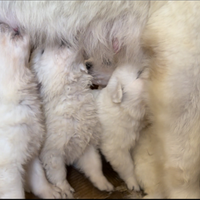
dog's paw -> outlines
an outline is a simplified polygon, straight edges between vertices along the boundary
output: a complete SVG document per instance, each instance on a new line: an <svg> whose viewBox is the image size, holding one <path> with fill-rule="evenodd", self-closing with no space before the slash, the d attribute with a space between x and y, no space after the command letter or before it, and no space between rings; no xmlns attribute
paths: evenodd
<svg viewBox="0 0 200 200"><path fill-rule="evenodd" d="M99 181L93 184L101 191L105 191L110 192L114 190L114 186L110 183L108 181L105 177L102 177L98 180Z"/></svg>
<svg viewBox="0 0 200 200"><path fill-rule="evenodd" d="M39 191L37 195L36 193L37 196L43 199L61 199L62 197L62 193L61 189L60 189L57 187L49 183L48 185L42 186L43 187L39 189L41 190Z"/></svg>
<svg viewBox="0 0 200 200"><path fill-rule="evenodd" d="M136 180L133 179L126 182L127 187L129 190L140 191L140 188Z"/></svg>
<svg viewBox="0 0 200 200"><path fill-rule="evenodd" d="M61 194L62 198L64 198L71 199L75 197L73 196L74 190L66 180L61 182L60 182L55 185L61 190Z"/></svg>

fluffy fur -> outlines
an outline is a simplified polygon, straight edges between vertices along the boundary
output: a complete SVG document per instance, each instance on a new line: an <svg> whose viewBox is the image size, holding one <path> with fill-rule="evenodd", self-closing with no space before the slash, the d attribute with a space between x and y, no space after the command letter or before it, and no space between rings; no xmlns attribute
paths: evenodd
<svg viewBox="0 0 200 200"><path fill-rule="evenodd" d="M133 152L136 168L135 168L138 180L147 194L146 198L200 198L200 167L200 111L200 61L199 57L200 53L200 39L199 35L200 25L200 2L168 2L153 3L148 22L142 39L145 51L149 57L150 78L147 85L146 85L149 97L149 104L153 117L153 125L141 133L140 139Z"/></svg>
<svg viewBox="0 0 200 200"><path fill-rule="evenodd" d="M58 190L48 183L38 157L37 157L43 141L44 137L43 116L41 112L39 95L37 89L37 85L33 75L28 68L29 50L29 36L24 33L17 31L15 31L5 24L0 24L0 68L1 70L0 79L0 150L1 154L0 159L0 198L25 198L24 187L24 179L26 179L25 185L29 185L29 190L41 198L47 198L60 197ZM23 176L26 172L26 178Z"/></svg>
<svg viewBox="0 0 200 200"><path fill-rule="evenodd" d="M102 152L115 171L116 171L125 182L130 190L134 189L138 192L140 189L135 176L134 167L134 163L130 154L130 150L134 148L135 144L139 137L139 133L145 125L145 121L146 107L144 99L145 98L143 84L144 86L144 78L145 77L141 78L141 72L138 73L137 68L129 64L123 64L125 65L118 66L113 73L107 85L104 89L100 90L93 91L95 96L98 109L98 115L101 125L102 125L101 142L100 148Z"/></svg>
<svg viewBox="0 0 200 200"><path fill-rule="evenodd" d="M97 1L80 1L38 2L0 1L0 20L5 21L14 26L23 27L28 31L31 36L31 40L34 44L42 42L46 39L50 43L62 39L72 46L84 48L87 56L95 57L95 55L100 57L98 63L103 58L112 62L113 58L118 57L118 61L131 60L134 66L138 66L144 60L143 56L149 61L146 63L150 69L150 78L146 86L149 97L149 107L153 117L153 121L152 126L147 128L141 135L134 156L136 174L139 182L149 197L172 198L200 198L199 179L200 181L200 154L199 150L200 138L200 113L200 100L199 87L200 73L199 69L200 39L199 40L200 15L199 11L200 3L195 1Z"/></svg>
<svg viewBox="0 0 200 200"><path fill-rule="evenodd" d="M47 174L49 181L61 189L63 193L63 197L72 198L73 189L66 180L66 168L65 164L70 165L74 164L76 167L84 172L98 189L110 191L114 188L106 179L102 172L101 159L97 150L97 146L99 141L100 127L96 114L96 108L94 100L89 88L91 84L91 76L88 74L84 64L75 61L77 56L76 52L66 46L63 45L59 46L38 48L32 53L31 66L36 75L37 78L40 85L40 92L43 102L43 110L45 114L47 135L44 143L40 157Z"/></svg>
<svg viewBox="0 0 200 200"><path fill-rule="evenodd" d="M51 2L47 1L33 2L11 1L0 2L0 21L4 21L14 28L23 27L28 31L31 36L31 41L35 44L43 42L52 43L59 42L62 40L73 47L77 47L85 49L85 53L89 57L95 56L97 61L97 54L98 56L98 62L101 62L103 57L105 61L113 57L113 55L123 48L123 57L119 58L137 57L141 53L135 49L139 49L139 39L147 19L149 6L149 2L141 1L67 1ZM28 12L24 12L25 9ZM88 9L90 12L88 15Z"/></svg>

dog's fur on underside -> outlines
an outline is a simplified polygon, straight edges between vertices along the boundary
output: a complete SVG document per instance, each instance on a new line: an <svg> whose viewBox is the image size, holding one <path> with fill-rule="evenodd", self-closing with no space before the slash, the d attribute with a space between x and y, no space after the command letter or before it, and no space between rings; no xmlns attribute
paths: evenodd
<svg viewBox="0 0 200 200"><path fill-rule="evenodd" d="M200 198L199 180L200 172L200 154L199 150L200 142L200 105L200 62L199 58L200 50L200 39L199 35L200 25L200 2L190 1L103 1L96 1L28 2L9 2L0 2L0 21L6 22L15 28L20 27L26 29L31 36L31 41L35 45L44 41L46 36L48 42L55 42L61 39L75 49L83 48L87 57L93 57L98 56L99 64L102 59L112 62L122 62L127 60L142 68L142 62L150 68L149 80L146 86L149 98L148 102L150 110L153 116L153 121L152 125L142 132L133 154L135 165L136 176L140 185L148 195L145 197L176 198Z"/></svg>

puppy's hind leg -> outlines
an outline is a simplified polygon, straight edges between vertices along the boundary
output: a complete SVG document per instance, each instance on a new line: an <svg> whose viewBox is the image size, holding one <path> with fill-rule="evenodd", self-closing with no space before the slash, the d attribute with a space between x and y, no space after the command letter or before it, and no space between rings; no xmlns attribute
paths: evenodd
<svg viewBox="0 0 200 200"><path fill-rule="evenodd" d="M74 166L78 169L82 171L90 180L94 185L96 187L100 190L103 191L112 191L114 188L112 184L108 182L108 181L104 175L103 174L102 169L102 165L101 158L97 150L93 145L89 145L86 149L83 155L75 162Z"/></svg>
<svg viewBox="0 0 200 200"><path fill-rule="evenodd" d="M27 166L26 175L26 186L27 184L29 188L32 193L37 196L44 199L51 199L55 198L57 199L61 198L61 193L60 189L48 182L47 178L46 178L44 170L40 161L38 157L34 157Z"/></svg>
<svg viewBox="0 0 200 200"><path fill-rule="evenodd" d="M18 166L14 164L9 164L11 165L1 166L0 169L0 198L3 199L8 199L6 198L13 199L19 198L20 199L24 199L25 197L23 185L22 174L22 170L24 169L19 169L19 166Z"/></svg>

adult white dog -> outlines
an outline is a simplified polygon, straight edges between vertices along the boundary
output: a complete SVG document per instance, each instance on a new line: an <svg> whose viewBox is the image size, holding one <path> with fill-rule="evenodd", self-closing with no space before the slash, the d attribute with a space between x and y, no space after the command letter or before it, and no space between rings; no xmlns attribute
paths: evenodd
<svg viewBox="0 0 200 200"><path fill-rule="evenodd" d="M45 133L43 123L44 122L41 110L41 103L37 89L37 83L34 76L28 68L29 50L29 36L21 32L15 31L6 24L0 24L0 68L1 70L0 81L0 150L1 154L0 159L0 198L25 198L24 185L26 186L27 191L32 191L37 196L44 198L60 198L59 190L49 183L46 178L41 164L38 158L39 151L43 142Z"/></svg>
<svg viewBox="0 0 200 200"><path fill-rule="evenodd" d="M47 177L51 183L60 188L63 194L63 197L72 198L73 196L73 189L67 181L66 176L66 165L74 165L83 172L99 190L113 191L113 187L107 180L103 174L102 169L101 158L97 150L97 148L100 138L100 125L97 116L95 101L90 91L90 88L92 76L89 75L83 62L76 57L78 53L64 45L50 47L39 47L33 52L31 60L31 67L35 73L40 85L40 92L43 103L43 110L45 114L46 128L47 133L40 157L46 172Z"/></svg>
<svg viewBox="0 0 200 200"><path fill-rule="evenodd" d="M147 121L145 119L147 110L145 101L144 82L147 75L144 76L144 72L141 78L141 72L136 70L138 69L129 64L124 64L117 67L113 73L109 81L107 86L101 90L93 90L98 110L98 115L102 128L100 148L102 152L115 171L117 172L127 185L128 189L133 190L139 191L140 189L136 179L134 168L134 164L130 150L134 149L135 144L138 140L140 131L145 127Z"/></svg>
<svg viewBox="0 0 200 200"><path fill-rule="evenodd" d="M199 150L200 142L200 106L200 70L199 66L200 42L199 32L200 26L200 2L192 1L108 1L82 1L40 2L4 2L0 1L0 20L8 23L15 28L23 26L28 31L31 36L31 40L34 44L42 42L46 39L49 43L54 42L57 38L62 39L72 46L77 46L84 47L87 56L90 57L100 56L99 60L103 59L112 62L117 58L120 60L128 60L136 66L141 66L145 54L145 63L150 69L150 76L149 81L146 87L149 97L149 106L154 118L152 125L142 133L134 159L136 166L136 172L137 178L149 197L176 198L200 198L199 180L200 174L200 154Z"/></svg>

